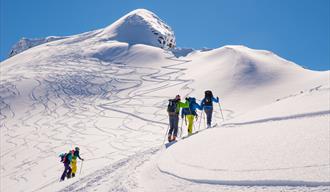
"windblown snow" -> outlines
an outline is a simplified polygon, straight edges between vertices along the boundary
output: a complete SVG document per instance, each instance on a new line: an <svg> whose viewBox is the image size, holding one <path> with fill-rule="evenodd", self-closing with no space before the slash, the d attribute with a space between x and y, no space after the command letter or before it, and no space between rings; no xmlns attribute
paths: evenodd
<svg viewBox="0 0 330 192"><path fill-rule="evenodd" d="M156 15L148 10L139 9L129 13L106 28L67 37L56 37L53 41L41 40L36 43L18 43L12 56L1 63L0 103L1 133L1 191L186 191L330 191L330 72L305 69L268 51L251 49L240 45L233 45L207 50L200 50L175 48L175 38L172 29ZM214 128L206 129L204 115L198 110L199 118L195 123L194 130L200 133L180 140L166 149L163 144L168 127L167 100L179 94L183 97L193 96L200 100L207 88L220 98L220 106L214 103ZM79 161L77 177L59 183L63 168L58 155L71 149L79 145L84 162ZM187 128L180 118L181 136L187 136ZM219 106L223 113L223 120Z"/></svg>

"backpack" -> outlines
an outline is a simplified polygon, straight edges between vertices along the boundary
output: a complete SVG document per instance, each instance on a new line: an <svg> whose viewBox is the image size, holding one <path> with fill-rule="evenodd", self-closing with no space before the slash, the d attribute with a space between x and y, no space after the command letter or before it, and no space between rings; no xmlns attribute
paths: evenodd
<svg viewBox="0 0 330 192"><path fill-rule="evenodd" d="M64 163L66 160L67 153L63 153L58 156L61 158L61 161L59 161Z"/></svg>
<svg viewBox="0 0 330 192"><path fill-rule="evenodd" d="M204 101L205 106L212 106L213 105L212 100L213 96L212 91L208 90L206 91L205 92L205 101L204 99L205 103Z"/></svg>
<svg viewBox="0 0 330 192"><path fill-rule="evenodd" d="M167 112L171 113L175 113L177 108L177 100L173 99L170 99L167 107Z"/></svg>
<svg viewBox="0 0 330 192"><path fill-rule="evenodd" d="M61 158L61 162L63 162L65 164L72 162L70 161L71 157L70 159L71 153L64 153L63 155L63 152L60 156Z"/></svg>
<svg viewBox="0 0 330 192"><path fill-rule="evenodd" d="M191 114L195 116L197 115L196 111L193 107L194 103L196 103L196 99L192 97L189 97L188 100L189 104L189 108L184 108L182 109L182 113L185 117L185 115L189 115Z"/></svg>

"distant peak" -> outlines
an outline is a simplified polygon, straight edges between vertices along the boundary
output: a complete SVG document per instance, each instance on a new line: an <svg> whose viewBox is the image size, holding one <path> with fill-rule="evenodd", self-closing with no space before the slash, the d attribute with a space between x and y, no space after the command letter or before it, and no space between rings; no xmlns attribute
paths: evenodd
<svg viewBox="0 0 330 192"><path fill-rule="evenodd" d="M138 9L136 9L128 13L127 15L140 15L151 14L156 15L154 13L146 9L140 8Z"/></svg>
<svg viewBox="0 0 330 192"><path fill-rule="evenodd" d="M169 49L174 48L176 44L175 39L174 33L170 27L155 14L149 10L143 9L137 9L132 11L125 15L109 26L104 29L102 33L98 35L101 39L106 40L116 40L121 42L125 42L131 44L144 44L162 48L165 49Z"/></svg>
<svg viewBox="0 0 330 192"><path fill-rule="evenodd" d="M60 37L62 36L48 36L50 37L42 38L35 38L31 39L24 37L19 40L11 49L8 57L11 57L24 51L33 47L46 43L62 39L67 38L66 36Z"/></svg>

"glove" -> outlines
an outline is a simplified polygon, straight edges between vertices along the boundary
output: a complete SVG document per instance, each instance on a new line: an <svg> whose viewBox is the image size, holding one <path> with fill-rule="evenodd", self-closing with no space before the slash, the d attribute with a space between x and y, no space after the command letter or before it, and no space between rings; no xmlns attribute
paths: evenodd
<svg viewBox="0 0 330 192"><path fill-rule="evenodd" d="M219 99L219 97L217 97L218 104L220 102Z"/></svg>
<svg viewBox="0 0 330 192"><path fill-rule="evenodd" d="M84 161L83 157L81 160Z"/></svg>

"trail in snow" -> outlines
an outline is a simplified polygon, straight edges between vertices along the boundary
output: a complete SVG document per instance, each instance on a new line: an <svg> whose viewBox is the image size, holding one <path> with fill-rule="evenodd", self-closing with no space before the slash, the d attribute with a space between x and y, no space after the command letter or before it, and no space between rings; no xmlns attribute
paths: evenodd
<svg viewBox="0 0 330 192"><path fill-rule="evenodd" d="M10 186L20 183L21 187L29 183L29 175L37 172L46 162L49 166L43 171L43 175L36 175L40 180L49 181L54 180L54 173L60 175L62 167L58 162L56 157L61 150L65 149L70 145L80 146L83 150L82 155L87 159L92 158L101 163L110 163L129 156L139 150L147 148L160 142L164 138L162 134L167 126L167 117L163 111L168 98L152 95L152 93L172 87L187 87L191 81L179 78L184 69L180 65L189 61L177 59L167 66L157 67L139 67L122 64L115 64L97 60L85 59L77 56L74 60L71 55L67 60L65 56L60 59L55 57L49 60L43 60L41 64L31 64L30 68L35 70L36 75L32 78L25 74L8 73L12 76L1 82L1 92L6 94L1 95L1 108L6 108L5 113L1 109L2 124L2 137L7 146L2 150L1 157L4 163L0 166L6 183ZM10 99L24 96L28 95L23 112L11 108ZM33 146L35 153L40 155L19 160L22 152L27 146ZM34 85L29 93L23 90L20 85L24 79ZM108 150L101 149L97 146L107 146ZM86 161L86 169L92 164ZM18 66L17 71L25 70ZM87 172L95 169L93 165ZM121 122L112 125L111 122ZM10 162L20 162L18 165ZM57 63L51 63L53 59ZM149 138L153 138L151 144ZM15 132L10 130L14 128Z"/></svg>

